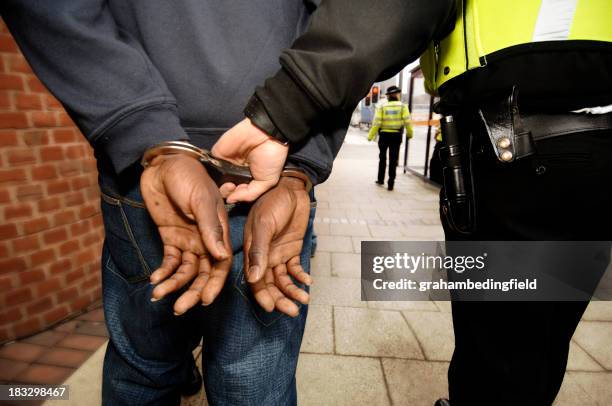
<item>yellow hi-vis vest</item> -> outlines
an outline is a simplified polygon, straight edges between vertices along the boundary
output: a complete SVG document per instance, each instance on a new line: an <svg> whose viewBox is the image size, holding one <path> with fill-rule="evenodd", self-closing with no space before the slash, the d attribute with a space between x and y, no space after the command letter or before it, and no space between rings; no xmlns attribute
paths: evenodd
<svg viewBox="0 0 612 406"><path fill-rule="evenodd" d="M374 117L368 139L372 140L378 131L385 132L399 132L404 126L406 129L407 137L412 138L412 128L410 118L410 113L408 107L400 101L389 101L377 108Z"/></svg>
<svg viewBox="0 0 612 406"><path fill-rule="evenodd" d="M442 85L470 70L487 67L487 56L497 51L517 45L546 41L575 40L588 40L612 42L612 0L457 0L457 15L453 31L443 40L433 42L421 57L420 63L425 79L425 87L428 93L437 94Z"/></svg>

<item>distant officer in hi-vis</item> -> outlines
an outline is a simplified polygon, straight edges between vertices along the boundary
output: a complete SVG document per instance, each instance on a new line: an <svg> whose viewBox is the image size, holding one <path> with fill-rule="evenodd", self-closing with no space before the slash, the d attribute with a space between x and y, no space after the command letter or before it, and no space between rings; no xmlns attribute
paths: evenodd
<svg viewBox="0 0 612 406"><path fill-rule="evenodd" d="M376 110L371 129L367 140L372 141L378 132L379 136L378 144L380 152L379 159L378 177L376 182L379 186L384 184L386 165L387 150L389 150L389 167L388 190L393 190L396 173L396 168L398 163L399 151L402 140L403 129L405 128L408 139L412 138L413 132L410 120L410 113L408 107L400 101L401 89L396 86L390 86L386 93L388 101Z"/></svg>

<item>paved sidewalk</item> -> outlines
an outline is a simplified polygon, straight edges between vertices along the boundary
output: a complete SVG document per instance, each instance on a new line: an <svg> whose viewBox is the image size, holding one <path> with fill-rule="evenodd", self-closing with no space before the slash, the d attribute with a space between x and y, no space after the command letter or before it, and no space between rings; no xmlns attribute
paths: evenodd
<svg viewBox="0 0 612 406"><path fill-rule="evenodd" d="M91 306L80 315L35 335L0 346L0 384L38 384L55 385L63 382L85 363L92 354L107 341L108 336L101 304L97 303ZM33 405L43 403L35 401L26 402L10 402L6 404L22 404Z"/></svg>
<svg viewBox="0 0 612 406"><path fill-rule="evenodd" d="M366 133L351 129L336 164L330 180L316 189L319 203L315 225L318 236L318 250L312 265L314 281L310 311L297 374L300 405L384 405L431 406L434 400L447 393L446 372L453 348L453 336L449 302L360 302L359 260L360 242L364 240L442 240L443 236L438 217L437 189L412 175L398 175L395 191L391 192L374 184L377 161L377 147L364 141ZM567 376L556 405L563 406L607 405L612 403L612 302L591 303L576 333L572 344ZM70 378L73 399L95 399L99 395L100 373L102 354L101 349ZM202 393L184 401L182 405L202 405L204 397Z"/></svg>

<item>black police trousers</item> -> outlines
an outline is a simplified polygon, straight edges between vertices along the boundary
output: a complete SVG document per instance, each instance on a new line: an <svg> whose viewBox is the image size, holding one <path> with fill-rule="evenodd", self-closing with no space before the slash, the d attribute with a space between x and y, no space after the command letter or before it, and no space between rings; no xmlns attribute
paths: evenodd
<svg viewBox="0 0 612 406"><path fill-rule="evenodd" d="M467 237L453 232L441 214L447 240L504 241L530 240L535 241L608 241L612 240L612 129L565 135L539 141L535 154L510 163L501 163L496 158L484 130L472 123L476 141L472 149L473 174L476 221L475 232ZM552 404L562 384L567 363L570 340L589 302L466 302L454 301L452 307L455 341L455 348L448 374L450 398L452 406L478 405L547 406Z"/></svg>
<svg viewBox="0 0 612 406"><path fill-rule="evenodd" d="M403 132L381 132L379 134L378 147L379 145L379 160L378 175L377 179L378 183L384 183L387 159L387 149L389 152L389 168L388 185L393 187L396 176L396 170L398 162L400 146L402 141Z"/></svg>

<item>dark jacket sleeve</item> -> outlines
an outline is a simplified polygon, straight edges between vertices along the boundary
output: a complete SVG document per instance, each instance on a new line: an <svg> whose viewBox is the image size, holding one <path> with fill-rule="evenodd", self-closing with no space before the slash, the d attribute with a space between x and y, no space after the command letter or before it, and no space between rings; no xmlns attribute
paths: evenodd
<svg viewBox="0 0 612 406"><path fill-rule="evenodd" d="M421 55L431 40L440 37L442 32L447 31L455 10L453 0L344 0L324 0L314 13L308 30L294 42L291 48L283 52L280 59L282 67L275 76L267 80L263 86L256 89L255 95L278 130L292 143L298 144L309 136L310 131L320 123L322 117L333 110L352 111L369 90L372 83L392 76Z"/></svg>
<svg viewBox="0 0 612 406"><path fill-rule="evenodd" d="M39 78L62 103L67 111L95 149L97 157L108 157L117 174L135 162L148 147L167 140L188 139L187 135L180 125L175 100L160 75L136 41L118 27L105 0L3 0L0 8L3 18L28 61Z"/></svg>

